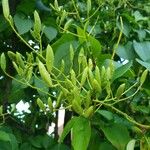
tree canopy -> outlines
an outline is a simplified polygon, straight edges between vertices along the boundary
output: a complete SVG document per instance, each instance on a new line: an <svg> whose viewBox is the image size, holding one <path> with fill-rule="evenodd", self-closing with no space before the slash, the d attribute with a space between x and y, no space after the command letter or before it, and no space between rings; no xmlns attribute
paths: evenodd
<svg viewBox="0 0 150 150"><path fill-rule="evenodd" d="M0 94L0 150L24 150L28 149L33 150L90 150L150 150L150 144L150 60L150 2L147 0L80 0L63 0L59 1L55 0L2 0L0 3L1 7L0 12ZM58 136L58 110L65 110L64 127L62 134ZM20 114L16 106L21 101L29 105L28 111L24 111ZM54 132L49 133L49 127L55 123Z"/></svg>

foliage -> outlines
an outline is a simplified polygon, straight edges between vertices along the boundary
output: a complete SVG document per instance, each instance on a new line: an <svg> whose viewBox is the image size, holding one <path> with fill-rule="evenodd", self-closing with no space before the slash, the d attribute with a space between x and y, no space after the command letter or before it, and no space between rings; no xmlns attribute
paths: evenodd
<svg viewBox="0 0 150 150"><path fill-rule="evenodd" d="M131 150L135 149L150 150L150 96L149 82L150 60L149 56L150 46L150 3L146 1L134 0L111 0L83 1L79 0L63 1L52 1L42 0L31 1L25 0L18 2L14 0L16 6L9 5L7 0L2 0L3 15L0 16L3 21L0 25L1 39L1 53L0 62L2 75L0 92L0 114L1 118L0 131L0 149L24 150L25 149L59 149L64 150L68 149L81 150L91 149L104 150L108 149L117 150ZM48 127L53 121L57 126L58 114L59 109L64 109L66 113L70 113L69 121L65 122L65 126L62 135L58 138L56 126L54 134L47 135ZM30 103L30 113L17 114L15 107L20 100ZM71 143L67 144L67 135L71 133L72 137L70 138Z"/></svg>

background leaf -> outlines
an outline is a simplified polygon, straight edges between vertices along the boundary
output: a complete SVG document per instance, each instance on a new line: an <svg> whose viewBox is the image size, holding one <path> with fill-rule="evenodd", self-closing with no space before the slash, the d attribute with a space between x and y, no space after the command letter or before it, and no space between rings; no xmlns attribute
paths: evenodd
<svg viewBox="0 0 150 150"><path fill-rule="evenodd" d="M125 148L130 139L129 133L125 126L117 124L113 123L115 124L113 124L109 126L105 126L101 128L104 133L104 134L106 137L112 144L114 146L118 149L116 150L125 150Z"/></svg>
<svg viewBox="0 0 150 150"><path fill-rule="evenodd" d="M88 119L82 117L78 117L78 120L77 118L73 126L72 135L72 145L74 149L75 150L86 150L88 146L90 139L91 134L91 130L90 123Z"/></svg>

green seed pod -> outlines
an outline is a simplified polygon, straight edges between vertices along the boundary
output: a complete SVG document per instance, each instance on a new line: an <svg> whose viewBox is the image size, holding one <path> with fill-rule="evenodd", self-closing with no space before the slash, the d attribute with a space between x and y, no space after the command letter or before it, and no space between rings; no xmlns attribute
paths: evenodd
<svg viewBox="0 0 150 150"><path fill-rule="evenodd" d="M125 83L124 83L120 85L117 90L116 93L115 97L118 99L121 97L125 89Z"/></svg>
<svg viewBox="0 0 150 150"><path fill-rule="evenodd" d="M16 52L16 60L18 65L23 69L24 69L25 65L20 53Z"/></svg>
<svg viewBox="0 0 150 150"><path fill-rule="evenodd" d="M83 86L86 81L88 74L88 67L86 67L83 71L81 79L81 86Z"/></svg>
<svg viewBox="0 0 150 150"><path fill-rule="evenodd" d="M57 0L54 1L54 6L57 11L59 11L59 7L58 2Z"/></svg>
<svg viewBox="0 0 150 150"><path fill-rule="evenodd" d="M89 20L87 20L84 26L84 31L86 32L88 28L89 24Z"/></svg>
<svg viewBox="0 0 150 150"><path fill-rule="evenodd" d="M64 10L63 10L60 20L59 25L61 25L64 21L67 16L67 12ZM59 7L58 8L59 10Z"/></svg>
<svg viewBox="0 0 150 150"><path fill-rule="evenodd" d="M53 104L51 98L49 96L48 101L48 106L50 111L53 112Z"/></svg>
<svg viewBox="0 0 150 150"><path fill-rule="evenodd" d="M105 78L106 72L105 66L102 66L101 70L101 74L102 80Z"/></svg>
<svg viewBox="0 0 150 150"><path fill-rule="evenodd" d="M8 20L10 13L9 5L8 0L2 0L2 5L4 17L7 19L5 20Z"/></svg>
<svg viewBox="0 0 150 150"><path fill-rule="evenodd" d="M3 106L1 104L0 109L0 116L3 115Z"/></svg>
<svg viewBox="0 0 150 150"><path fill-rule="evenodd" d="M74 99L77 101L80 106L82 101L81 99L80 96L80 91L77 87L73 87L75 88L72 90L73 96L74 94Z"/></svg>
<svg viewBox="0 0 150 150"><path fill-rule="evenodd" d="M63 59L62 59L60 67L60 72L63 73L65 69L65 63Z"/></svg>
<svg viewBox="0 0 150 150"><path fill-rule="evenodd" d="M63 95L63 92L61 91L57 98L57 99L55 107L56 108L60 107Z"/></svg>
<svg viewBox="0 0 150 150"><path fill-rule="evenodd" d="M74 86L72 82L68 79L65 80L66 86L69 90L70 89L74 88Z"/></svg>
<svg viewBox="0 0 150 150"><path fill-rule="evenodd" d="M52 80L50 76L50 75L46 69L44 65L40 60L38 65L39 67L39 71L42 78L47 84L50 88L51 87L54 86L52 84Z"/></svg>
<svg viewBox="0 0 150 150"><path fill-rule="evenodd" d="M74 99L72 103L72 107L75 112L80 115L82 115L83 111L82 107L78 104L78 102Z"/></svg>
<svg viewBox="0 0 150 150"><path fill-rule="evenodd" d="M62 91L64 96L66 97L67 96L69 92L66 88L62 87L61 88Z"/></svg>
<svg viewBox="0 0 150 150"><path fill-rule="evenodd" d="M141 85L145 82L148 72L147 68L142 74L140 79L140 83Z"/></svg>
<svg viewBox="0 0 150 150"><path fill-rule="evenodd" d="M2 53L0 59L0 63L1 67L4 72L6 71L6 58L4 53Z"/></svg>
<svg viewBox="0 0 150 150"><path fill-rule="evenodd" d="M81 64L82 62L82 60L84 56L84 49L82 47L81 49L78 56L78 63Z"/></svg>
<svg viewBox="0 0 150 150"><path fill-rule="evenodd" d="M93 90L98 91L96 92L101 93L101 89L102 91L101 86L95 78L92 82Z"/></svg>
<svg viewBox="0 0 150 150"><path fill-rule="evenodd" d="M39 107L42 111L46 111L46 108L44 104L40 98L38 98L37 101L37 103Z"/></svg>
<svg viewBox="0 0 150 150"><path fill-rule="evenodd" d="M65 31L69 28L73 21L73 19L69 19L64 26L64 31Z"/></svg>
<svg viewBox="0 0 150 150"><path fill-rule="evenodd" d="M41 30L41 22L40 17L37 11L34 11L34 30L35 32L40 34Z"/></svg>
<svg viewBox="0 0 150 150"><path fill-rule="evenodd" d="M88 70L88 75L91 86L93 81L94 80L94 76L92 71L89 67Z"/></svg>
<svg viewBox="0 0 150 150"><path fill-rule="evenodd" d="M88 90L84 103L85 108L89 108L89 107L91 103L91 92L89 91Z"/></svg>
<svg viewBox="0 0 150 150"><path fill-rule="evenodd" d="M101 80L99 67L97 65L95 68L95 78L98 82L101 86Z"/></svg>
<svg viewBox="0 0 150 150"><path fill-rule="evenodd" d="M16 62L16 54L10 51L7 52L7 53L9 57L11 60Z"/></svg>
<svg viewBox="0 0 150 150"><path fill-rule="evenodd" d="M87 12L88 16L91 10L91 0L87 0Z"/></svg>
<svg viewBox="0 0 150 150"><path fill-rule="evenodd" d="M83 116L86 118L88 118L92 116L94 112L94 108L95 107L91 106L87 109L86 109Z"/></svg>
<svg viewBox="0 0 150 150"><path fill-rule="evenodd" d="M93 69L93 64L92 59L89 59L88 61L88 65L91 70Z"/></svg>
<svg viewBox="0 0 150 150"><path fill-rule="evenodd" d="M14 61L12 62L13 66L19 75L21 75L20 69L19 68L15 62Z"/></svg>
<svg viewBox="0 0 150 150"><path fill-rule="evenodd" d="M71 63L73 63L74 55L74 50L72 45L70 45L70 59Z"/></svg>
<svg viewBox="0 0 150 150"><path fill-rule="evenodd" d="M76 75L73 69L72 68L70 72L71 78L71 82L74 84L72 85L76 85Z"/></svg>
<svg viewBox="0 0 150 150"><path fill-rule="evenodd" d="M86 56L83 56L81 64L82 64L82 68L85 68L87 65L87 60Z"/></svg>
<svg viewBox="0 0 150 150"><path fill-rule="evenodd" d="M32 76L33 70L33 66L29 66L27 69L26 73L25 77L26 75L26 80L29 81L30 81Z"/></svg>
<svg viewBox="0 0 150 150"><path fill-rule="evenodd" d="M106 76L107 80L110 80L111 78L112 73L111 72L110 68L109 66L106 70Z"/></svg>
<svg viewBox="0 0 150 150"><path fill-rule="evenodd" d="M49 73L51 72L54 62L54 54L51 46L49 45L48 44L46 51L46 66Z"/></svg>

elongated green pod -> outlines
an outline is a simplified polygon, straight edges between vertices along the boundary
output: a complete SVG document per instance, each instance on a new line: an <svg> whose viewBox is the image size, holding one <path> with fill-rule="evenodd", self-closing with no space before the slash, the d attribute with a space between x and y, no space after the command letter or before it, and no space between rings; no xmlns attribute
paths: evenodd
<svg viewBox="0 0 150 150"><path fill-rule="evenodd" d="M86 109L83 115L85 118L88 118L92 116L94 112L94 108L95 107L91 106L87 109Z"/></svg>
<svg viewBox="0 0 150 150"><path fill-rule="evenodd" d="M25 66L25 65L20 53L16 52L16 57L17 63L23 70Z"/></svg>
<svg viewBox="0 0 150 150"><path fill-rule="evenodd" d="M110 80L112 76L110 75L112 75L110 67L109 66L106 70L106 76L107 80Z"/></svg>
<svg viewBox="0 0 150 150"><path fill-rule="evenodd" d="M92 92L88 91L86 96L85 99L84 104L85 108L89 108L89 107L91 103L91 93Z"/></svg>
<svg viewBox="0 0 150 150"><path fill-rule="evenodd" d="M48 97L48 103L47 101L49 109L51 112L53 112L53 105L52 101L50 97Z"/></svg>
<svg viewBox="0 0 150 150"><path fill-rule="evenodd" d="M96 66L95 69L95 78L98 82L101 86L101 80L100 71L98 66Z"/></svg>
<svg viewBox="0 0 150 150"><path fill-rule="evenodd" d="M81 86L83 86L86 81L86 80L88 76L88 67L86 67L83 71L81 79L81 84L80 82Z"/></svg>
<svg viewBox="0 0 150 150"><path fill-rule="evenodd" d="M74 87L73 83L68 79L66 79L65 82L68 89L73 89Z"/></svg>
<svg viewBox="0 0 150 150"><path fill-rule="evenodd" d="M92 71L89 67L88 70L88 75L91 86L93 81L94 80L94 76Z"/></svg>
<svg viewBox="0 0 150 150"><path fill-rule="evenodd" d="M27 69L26 74L26 80L29 81L30 81L32 76L33 70L33 66L29 66Z"/></svg>
<svg viewBox="0 0 150 150"><path fill-rule="evenodd" d="M57 99L55 107L56 108L60 107L63 95L63 92L61 91L58 96Z"/></svg>
<svg viewBox="0 0 150 150"><path fill-rule="evenodd" d="M102 66L101 71L101 76L102 80L105 78L106 74L106 70L105 66Z"/></svg>
<svg viewBox="0 0 150 150"><path fill-rule="evenodd" d="M125 89L125 83L124 83L120 85L117 90L116 93L115 97L118 99L121 97Z"/></svg>
<svg viewBox="0 0 150 150"><path fill-rule="evenodd" d="M95 78L92 82L93 90L98 91L96 92L101 93L102 89L101 90L101 86Z"/></svg>
<svg viewBox="0 0 150 150"><path fill-rule="evenodd" d="M73 19L69 19L64 26L64 30L66 31L71 25L73 21Z"/></svg>
<svg viewBox="0 0 150 150"><path fill-rule="evenodd" d="M5 19L8 20L10 13L9 5L8 0L2 0L2 4L3 12Z"/></svg>
<svg viewBox="0 0 150 150"><path fill-rule="evenodd" d="M40 34L41 30L41 20L39 15L37 11L34 11L34 29L35 33L36 33Z"/></svg>
<svg viewBox="0 0 150 150"><path fill-rule="evenodd" d="M37 101L37 103L39 107L42 111L46 111L46 108L44 104L40 98L38 98Z"/></svg>
<svg viewBox="0 0 150 150"><path fill-rule="evenodd" d="M60 72L63 73L65 69L65 63L63 59L62 58L60 68Z"/></svg>
<svg viewBox="0 0 150 150"><path fill-rule="evenodd" d="M75 99L74 99L72 103L72 107L75 112L80 115L84 114L83 113L83 109L82 108Z"/></svg>
<svg viewBox="0 0 150 150"><path fill-rule="evenodd" d="M87 0L87 12L88 16L91 10L91 0Z"/></svg>
<svg viewBox="0 0 150 150"><path fill-rule="evenodd" d="M3 113L3 106L1 104L0 109L0 117Z"/></svg>
<svg viewBox="0 0 150 150"><path fill-rule="evenodd" d="M56 0L54 2L54 6L57 11L59 10L59 8L58 1Z"/></svg>
<svg viewBox="0 0 150 150"><path fill-rule="evenodd" d="M23 74L22 73L21 71L20 73L20 70L16 63L13 61L12 62L13 66L19 75Z"/></svg>
<svg viewBox="0 0 150 150"><path fill-rule="evenodd" d="M76 85L76 75L73 69L72 68L70 72L71 78L71 82L74 84L72 85Z"/></svg>
<svg viewBox="0 0 150 150"><path fill-rule="evenodd" d="M52 69L54 64L54 55L52 47L49 45L48 44L46 51L46 65L48 72L51 72Z"/></svg>
<svg viewBox="0 0 150 150"><path fill-rule="evenodd" d="M51 87L53 86L52 84L52 80L50 76L50 75L46 69L44 65L40 60L38 64L39 68L39 71L42 78L47 84L50 88Z"/></svg>
<svg viewBox="0 0 150 150"><path fill-rule="evenodd" d="M64 9L62 13L61 12L61 17L59 23L60 26L64 21L67 16L67 13ZM59 8L58 7L58 9L59 9Z"/></svg>
<svg viewBox="0 0 150 150"><path fill-rule="evenodd" d="M84 49L82 47L81 49L78 56L78 63L81 64L82 62L82 60L84 56Z"/></svg>
<svg viewBox="0 0 150 150"><path fill-rule="evenodd" d="M62 87L61 88L62 91L64 96L66 97L67 96L69 92L66 88Z"/></svg>
<svg viewBox="0 0 150 150"><path fill-rule="evenodd" d="M6 58L4 53L2 53L0 59L0 63L1 67L4 72L6 71Z"/></svg>
<svg viewBox="0 0 150 150"><path fill-rule="evenodd" d="M87 60L86 56L83 56L81 64L83 69L84 68L87 66Z"/></svg>
<svg viewBox="0 0 150 150"><path fill-rule="evenodd" d="M93 63L92 59L89 58L88 63L89 68L92 70L93 68Z"/></svg>
<svg viewBox="0 0 150 150"><path fill-rule="evenodd" d="M74 49L72 45L70 45L70 59L71 63L73 63L74 55Z"/></svg>
<svg viewBox="0 0 150 150"><path fill-rule="evenodd" d="M142 74L140 79L140 83L141 85L145 82L148 72L147 68Z"/></svg>
<svg viewBox="0 0 150 150"><path fill-rule="evenodd" d="M16 54L10 51L7 52L7 53L9 57L11 60L16 62Z"/></svg>
<svg viewBox="0 0 150 150"><path fill-rule="evenodd" d="M80 90L76 87L75 86L73 90L72 90L74 97L74 99L79 103L77 104L81 105L82 100L80 96Z"/></svg>

